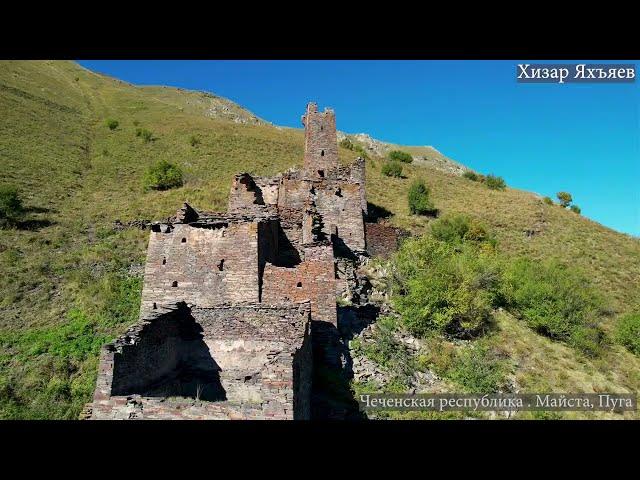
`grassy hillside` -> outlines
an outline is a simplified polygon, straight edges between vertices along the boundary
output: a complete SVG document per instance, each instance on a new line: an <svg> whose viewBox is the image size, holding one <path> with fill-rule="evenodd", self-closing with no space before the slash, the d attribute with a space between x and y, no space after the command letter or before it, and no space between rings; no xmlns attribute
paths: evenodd
<svg viewBox="0 0 640 480"><path fill-rule="evenodd" d="M0 62L0 183L17 186L28 210L26 219L14 229L0 230L0 418L75 418L93 391L98 347L121 332L136 319L141 285L136 272L144 261L147 232L132 228L114 231L113 222L163 218L173 214L183 201L206 210L224 209L232 175L243 170L259 174L273 174L302 162L303 131L273 127L235 104L211 95L161 87L138 87L90 72L71 62ZM502 249L515 254L525 253L537 258L552 256L585 269L596 284L610 297L614 313L627 311L640 300L640 242L568 211L543 204L534 194L510 189L501 193L418 162L405 167L405 179L390 179L379 174L383 159L373 156L367 164L367 200L393 213L389 221L418 233L424 230L429 220L410 216L405 199L410 179L421 176L431 188L436 205L442 212L466 212L479 217L495 230ZM591 378L590 368L610 369L611 389L639 389L637 358L617 347L601 367L590 367L572 358L570 377ZM160 159L174 161L185 171L185 186L174 190L143 192L141 181L145 168ZM518 346L524 359L540 358L538 341ZM153 133L150 143L135 135L137 128L146 128ZM341 160L350 162L357 153L341 148ZM106 127L107 118L119 121L115 131ZM200 140L195 147L190 142L192 135Z"/></svg>

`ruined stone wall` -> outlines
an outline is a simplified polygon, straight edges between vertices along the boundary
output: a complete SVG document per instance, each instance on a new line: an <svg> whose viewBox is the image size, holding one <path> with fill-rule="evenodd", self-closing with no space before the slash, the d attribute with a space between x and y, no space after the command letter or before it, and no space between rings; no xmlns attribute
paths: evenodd
<svg viewBox="0 0 640 480"><path fill-rule="evenodd" d="M354 251L365 251L365 235L362 208L362 199L363 191L360 184L337 180L309 181L294 179L284 179L280 189L279 202L279 208L302 210L310 198L315 201L316 208L321 217L324 225L322 230L328 238L332 234L331 226L335 226L337 230L337 237L350 249Z"/></svg>
<svg viewBox="0 0 640 480"><path fill-rule="evenodd" d="M365 160L359 156L350 166L350 178L351 182L359 184L359 192L362 212L365 217L368 213L366 194L366 177Z"/></svg>
<svg viewBox="0 0 640 480"><path fill-rule="evenodd" d="M365 235L359 184L355 184L343 182L327 181L316 189L316 207L323 220L323 231L328 237L333 233L330 227L335 226L337 230L337 242L334 238L334 242L339 247L343 245L351 251L365 251Z"/></svg>
<svg viewBox="0 0 640 480"><path fill-rule="evenodd" d="M221 224L204 228L175 223L169 233L155 232L150 233L142 296L143 309L151 309L153 304L167 304L178 301L182 301L204 307L237 301L259 301L258 222Z"/></svg>
<svg viewBox="0 0 640 480"><path fill-rule="evenodd" d="M311 301L311 320L326 321L334 324L337 322L336 315L336 282L333 255L331 245L304 247L304 261L300 264L291 268L275 266L271 264L266 264L263 280L263 302L270 303Z"/></svg>
<svg viewBox="0 0 640 480"><path fill-rule="evenodd" d="M318 112L316 103L308 103L306 114L302 117L302 121L305 127L305 143L304 164L303 171L306 176L312 178L321 178L327 175L329 171L337 167L339 163L336 127L335 118L335 113L331 110L327 109L323 112Z"/></svg>
<svg viewBox="0 0 640 480"><path fill-rule="evenodd" d="M97 390L90 408L94 419L115 418L205 418L302 419L310 417L310 400L312 355L308 303L296 305L227 305L209 309L187 309L185 304L171 309L161 308L144 319L114 343L104 347L101 355ZM206 401L198 398L166 397L153 393L153 385L164 378L171 378L171 370L186 365L190 370L203 368L203 364L214 365L210 373L218 374L223 396L219 401ZM180 343L184 343L184 348L174 349L180 353L167 355L169 347ZM179 332L180 326L195 325L195 329ZM194 336L193 331L201 332Z"/></svg>
<svg viewBox="0 0 640 480"><path fill-rule="evenodd" d="M409 233L392 226L378 223L370 223L365 223L366 232L367 252L372 256L378 256L383 258L387 258L398 249L401 239L406 237Z"/></svg>
<svg viewBox="0 0 640 480"><path fill-rule="evenodd" d="M313 187L313 183L296 178L287 176L283 177L279 188L278 205L279 209L286 208L299 211L303 209Z"/></svg>
<svg viewBox="0 0 640 480"><path fill-rule="evenodd" d="M262 195L263 200L266 205L278 205L278 199L279 187L281 176L279 175L272 177L253 177L256 184L260 190Z"/></svg>

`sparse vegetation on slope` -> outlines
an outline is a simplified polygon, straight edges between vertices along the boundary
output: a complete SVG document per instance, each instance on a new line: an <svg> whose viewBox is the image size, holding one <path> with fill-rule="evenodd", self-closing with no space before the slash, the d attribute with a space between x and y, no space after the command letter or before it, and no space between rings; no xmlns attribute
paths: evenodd
<svg viewBox="0 0 640 480"><path fill-rule="evenodd" d="M167 190L173 188L183 186L183 173L179 166L176 165L165 160L161 160L148 168L143 178L143 185L145 190Z"/></svg>
<svg viewBox="0 0 640 480"><path fill-rule="evenodd" d="M23 218L24 212L24 208L20 197L16 188L11 186L0 186L0 227L13 226L21 219Z"/></svg>
<svg viewBox="0 0 640 480"><path fill-rule="evenodd" d="M390 161L396 161L406 163L410 163L413 161L413 157L409 153L399 150L394 150L390 152L389 151L388 157Z"/></svg>
<svg viewBox="0 0 640 480"><path fill-rule="evenodd" d="M399 162L395 161L390 161L385 163L384 163L381 169L381 173L386 176L390 177L401 178L402 176L402 166Z"/></svg>
<svg viewBox="0 0 640 480"><path fill-rule="evenodd" d="M410 185L407 197L410 212L415 215L434 215L438 212L431 200L429 188L427 187L422 179L415 179Z"/></svg>

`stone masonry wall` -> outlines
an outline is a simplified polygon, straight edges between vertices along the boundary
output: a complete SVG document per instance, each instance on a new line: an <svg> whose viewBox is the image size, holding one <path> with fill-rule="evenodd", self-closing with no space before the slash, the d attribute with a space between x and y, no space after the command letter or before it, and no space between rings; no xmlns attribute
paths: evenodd
<svg viewBox="0 0 640 480"><path fill-rule="evenodd" d="M323 112L318 112L316 103L308 103L306 114L302 117L302 121L305 127L305 146L304 165L303 169L305 177L314 178L320 178L326 175L339 164L335 114L332 110L327 109Z"/></svg>
<svg viewBox="0 0 640 480"><path fill-rule="evenodd" d="M203 418L220 419L229 418L280 419L309 418L310 412L311 365L312 365L309 315L309 303L294 305L259 305L225 306L209 309L189 309L183 304L177 307L162 308L151 314L114 343L104 347L101 354L98 384L91 408L93 419L116 418ZM221 386L225 396L222 401L211 402L192 398L165 398L145 393L145 388L169 374L172 368L177 368L180 357L187 360L190 366L196 365L194 341L202 343L201 355L208 356L219 373ZM201 332L197 339L189 335L180 339L179 327L190 323L196 325ZM162 344L177 345L182 341L187 348L175 349L178 354L166 355L168 348ZM161 359L161 368L157 369L153 358ZM153 351L160 344L161 350Z"/></svg>
<svg viewBox="0 0 640 480"><path fill-rule="evenodd" d="M372 256L378 256L383 258L387 258L398 249L401 238L406 237L407 233L397 228L388 225L377 223L370 223L365 223L367 248L368 253Z"/></svg>
<svg viewBox="0 0 640 480"><path fill-rule="evenodd" d="M328 181L318 188L316 194L316 207L323 220L323 232L328 236L332 234L331 226L335 226L337 230L337 241L353 251L365 251L365 236L360 194L360 185L343 182Z"/></svg>
<svg viewBox="0 0 640 480"><path fill-rule="evenodd" d="M209 228L198 228L183 224L174 224L170 233L154 232L150 233L142 296L143 309L152 309L154 304L167 304L178 301L182 301L204 307L237 301L259 301L258 228L257 222L223 224Z"/></svg>
<svg viewBox="0 0 640 480"><path fill-rule="evenodd" d="M336 307L336 286L335 269L331 244L304 248L304 261L300 264L291 268L275 266L271 264L266 264L263 279L263 301L267 303L296 302L311 301L311 318L315 321L324 321L337 324Z"/></svg>

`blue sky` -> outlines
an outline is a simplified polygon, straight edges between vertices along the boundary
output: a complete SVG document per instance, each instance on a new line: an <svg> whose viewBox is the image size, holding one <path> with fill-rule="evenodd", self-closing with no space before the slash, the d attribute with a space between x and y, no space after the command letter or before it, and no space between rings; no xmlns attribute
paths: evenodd
<svg viewBox="0 0 640 480"><path fill-rule="evenodd" d="M516 63L569 63L576 62L486 61L127 61L79 61L87 68L139 85L164 85L211 92L236 102L266 120L282 126L301 127L300 118L308 101L317 101L320 107L330 106L336 110L338 129L350 133L365 132L380 140L407 145L431 145L446 155L478 171L503 176L509 186L555 197L556 191L569 191L586 216L618 231L640 236L640 90L637 82L630 84L519 84L515 81ZM613 63L583 59L581 63Z"/></svg>

